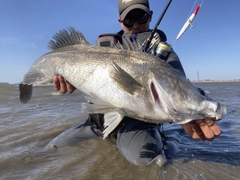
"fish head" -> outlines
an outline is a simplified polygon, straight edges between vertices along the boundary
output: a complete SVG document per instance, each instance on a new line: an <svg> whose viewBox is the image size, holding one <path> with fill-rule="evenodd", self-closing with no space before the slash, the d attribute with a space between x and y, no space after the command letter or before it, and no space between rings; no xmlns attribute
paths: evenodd
<svg viewBox="0 0 240 180"><path fill-rule="evenodd" d="M194 85L188 80L179 73L173 74L169 74L158 69L152 68L154 69L149 69L148 74L145 81L147 83L148 89L150 96L150 100L153 105L155 111L159 116L159 118L165 118L176 122L181 124L197 119L211 118L212 119L218 120L222 119L225 115L227 110L225 106L214 100L208 96L202 91Z"/></svg>
<svg viewBox="0 0 240 180"><path fill-rule="evenodd" d="M194 111L195 109L197 118L198 119L209 118L215 120L219 120L223 119L227 112L227 110L226 106L220 103L216 100L209 96L205 91L200 88L197 87L193 84L189 82L189 91L191 88L191 92L188 91L190 95L190 97L192 97L191 101L189 101L189 104L195 104L196 107L192 109ZM199 115L199 118L198 117Z"/></svg>

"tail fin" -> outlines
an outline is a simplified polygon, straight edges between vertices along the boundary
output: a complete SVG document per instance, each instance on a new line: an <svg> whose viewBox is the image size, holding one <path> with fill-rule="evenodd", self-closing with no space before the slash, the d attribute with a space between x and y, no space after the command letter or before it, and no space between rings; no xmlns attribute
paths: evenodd
<svg viewBox="0 0 240 180"><path fill-rule="evenodd" d="M32 83L31 85L25 84L21 84L23 83L19 84L19 90L20 94L19 96L21 103L26 103L31 99L32 93Z"/></svg>

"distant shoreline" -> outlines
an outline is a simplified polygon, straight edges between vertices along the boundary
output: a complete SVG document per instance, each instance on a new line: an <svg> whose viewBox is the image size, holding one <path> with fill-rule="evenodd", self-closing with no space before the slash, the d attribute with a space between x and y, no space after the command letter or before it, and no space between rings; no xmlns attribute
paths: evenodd
<svg viewBox="0 0 240 180"><path fill-rule="evenodd" d="M236 82L240 83L240 80L204 80L200 81L190 81L193 83L224 83L227 82L225 83L232 82L238 83Z"/></svg>

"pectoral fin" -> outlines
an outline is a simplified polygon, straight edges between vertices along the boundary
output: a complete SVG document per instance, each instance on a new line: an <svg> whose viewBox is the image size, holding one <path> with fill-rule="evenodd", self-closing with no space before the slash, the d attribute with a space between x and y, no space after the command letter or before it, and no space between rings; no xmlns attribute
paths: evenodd
<svg viewBox="0 0 240 180"><path fill-rule="evenodd" d="M113 61L112 63L112 67L113 67L110 72L110 76L119 87L130 94L135 95L133 94L138 94L138 90L139 92L143 87L140 83L124 70Z"/></svg>
<svg viewBox="0 0 240 180"><path fill-rule="evenodd" d="M116 111L107 113L104 116L104 124L105 130L103 132L104 135L103 136L104 139L117 127L122 120L124 116L124 114L120 109L116 109Z"/></svg>
<svg viewBox="0 0 240 180"><path fill-rule="evenodd" d="M124 112L120 109L115 107L111 104L99 99L93 97L87 96L86 99L90 102L88 103L82 103L82 111L85 113L92 113L99 114L97 113L104 114L104 128L105 126L104 134L103 138L105 138L116 128L123 118L124 116Z"/></svg>
<svg viewBox="0 0 240 180"><path fill-rule="evenodd" d="M107 113L111 111L113 111L117 108L116 107L109 103L103 100L96 98L88 96L85 96L85 99L87 99L88 103L82 103L82 110L84 113L95 114L99 114L97 113L103 114Z"/></svg>

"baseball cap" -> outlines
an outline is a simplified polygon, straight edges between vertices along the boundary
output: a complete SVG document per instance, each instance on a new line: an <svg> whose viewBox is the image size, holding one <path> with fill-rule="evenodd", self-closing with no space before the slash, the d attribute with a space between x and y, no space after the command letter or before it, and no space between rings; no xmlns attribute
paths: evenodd
<svg viewBox="0 0 240 180"><path fill-rule="evenodd" d="M150 14L149 4L148 0L119 0L118 3L118 7L120 18L121 20L125 20L124 19L129 12L134 9L139 9L143 10L149 14Z"/></svg>

